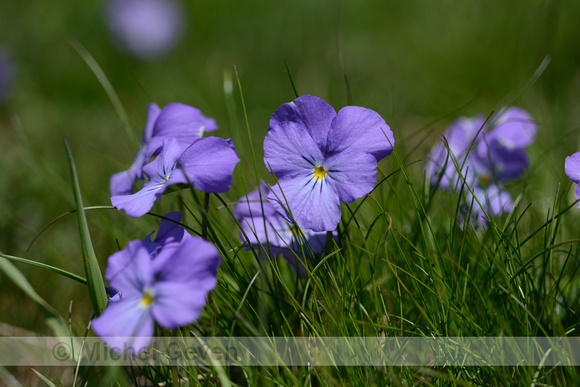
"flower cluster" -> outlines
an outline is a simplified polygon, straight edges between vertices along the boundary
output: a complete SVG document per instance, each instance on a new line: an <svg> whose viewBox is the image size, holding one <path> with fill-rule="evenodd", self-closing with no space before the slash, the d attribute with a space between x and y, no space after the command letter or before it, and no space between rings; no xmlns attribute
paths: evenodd
<svg viewBox="0 0 580 387"><path fill-rule="evenodd" d="M305 277L307 272L304 258L312 259L314 254L322 253L326 245L326 232L318 232L307 229L300 229L280 215L271 203L266 199L270 191L266 185L262 184L259 188L239 199L239 203L234 207L234 215L241 225L242 229L240 233L242 241L246 244L248 248L253 247L262 254L272 258L281 255L291 264L301 277Z"/></svg>
<svg viewBox="0 0 580 387"><path fill-rule="evenodd" d="M136 240L129 242L126 248L114 254L109 258L106 271L106 278L116 293L101 316L93 320L92 328L110 348L121 351L126 347L131 354L139 353L149 345L154 329L154 322L167 329L174 329L192 323L198 318L205 303L206 294L215 287L220 257L216 248L210 243L189 234L175 223L181 220L180 213L170 213L165 216L172 221L162 220L156 237L152 242L149 236L144 241Z"/></svg>
<svg viewBox="0 0 580 387"><path fill-rule="evenodd" d="M511 196L504 188L502 184L521 176L529 163L525 148L534 142L537 129L537 125L529 113L519 107L508 107L499 112L497 116L486 124L483 115L472 118L459 118L450 125L443 135L446 141L435 146L426 158L425 171L431 183L445 190L457 190L465 184L472 188L473 196L470 191L466 196L469 205L474 202L472 215L476 225L487 215L497 215L511 211L513 204Z"/></svg>
<svg viewBox="0 0 580 387"><path fill-rule="evenodd" d="M335 230L341 218L340 202L351 202L367 194L375 188L377 162L392 152L394 137L388 125L375 111L349 105L337 112L321 98L307 95L279 107L270 119L270 128L264 142L264 160L269 170L280 179L272 189L264 185L241 199L233 211L241 225L242 239L247 248L254 247L268 257L283 255L303 278L307 273L307 263L324 250L329 237L337 238ZM162 221L156 240L131 241L126 248L112 255L108 262L106 277L115 294L103 314L93 322L93 329L112 348L120 348L130 339L131 353L138 353L149 344L155 322L165 328L171 329L191 323L198 317L206 295L216 284L216 272L220 259L214 245L191 236L173 223ZM147 123L143 133L141 146L130 169L111 176L110 182L111 200L114 206L135 217L146 214L169 185L191 183L195 188L207 192L225 192L230 188L233 170L238 160L232 141L213 137L202 138L204 132L218 129L215 121L205 116L196 108L173 102L162 109L153 103L149 105ZM147 176L148 181L134 194L135 183ZM177 223L181 215L169 214L169 218Z"/></svg>
<svg viewBox="0 0 580 387"><path fill-rule="evenodd" d="M340 202L349 203L367 194L375 187L377 163L392 152L394 144L394 137L389 127L378 113L372 110L355 106L344 107L337 114L332 106L316 96L306 95L280 106L271 117L269 129L264 141L264 161L269 171L279 179L267 197L281 216L290 221L292 217L300 227L320 231L330 231L336 229L341 217Z"/></svg>
<svg viewBox="0 0 580 387"><path fill-rule="evenodd" d="M140 217L151 209L156 199L160 200L162 194L170 185L191 183L195 188L204 192L227 192L231 185L234 167L239 162L232 141L214 137L202 137L204 132L218 129L215 120L206 117L196 108L179 103L172 103L161 109L155 104L149 104L147 123L142 138L142 144L132 165L128 170L113 175L110 182L111 200L114 207L125 210L128 216ZM145 174L149 180L143 185L140 191L133 193L133 186L138 179L142 179ZM152 156L157 156L150 162Z"/></svg>

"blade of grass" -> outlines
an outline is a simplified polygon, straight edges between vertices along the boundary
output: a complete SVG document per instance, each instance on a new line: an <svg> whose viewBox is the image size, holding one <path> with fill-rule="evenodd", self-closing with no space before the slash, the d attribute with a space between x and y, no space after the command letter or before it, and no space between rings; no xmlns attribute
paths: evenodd
<svg viewBox="0 0 580 387"><path fill-rule="evenodd" d="M57 386L46 377L39 372L33 368L32 369L32 370L44 383L50 387L55 387Z"/></svg>
<svg viewBox="0 0 580 387"><path fill-rule="evenodd" d="M139 141L134 133L132 132L127 115L123 106L113 87L105 74L97 62L81 43L75 39L69 39L69 43L81 57L89 67L107 94L117 113L124 129L129 137L133 142L138 143Z"/></svg>
<svg viewBox="0 0 580 387"><path fill-rule="evenodd" d="M72 154L66 138L63 137L68 157L73 183L73 189L77 211L77 217L83 253L83 261L86 274L89 293L95 314L99 316L106 307L108 298L106 294L103 278L95 255L85 215L82 199L76 168Z"/></svg>
<svg viewBox="0 0 580 387"><path fill-rule="evenodd" d="M284 63L285 67L295 96L297 98L299 97L299 93L298 92L293 78L287 61L285 58Z"/></svg>
<svg viewBox="0 0 580 387"><path fill-rule="evenodd" d="M51 271L55 273L74 280L83 284L87 284L87 280L84 278L75 274L59 268L46 264L36 261L14 256L7 255L0 252L0 257L13 261L27 264Z"/></svg>

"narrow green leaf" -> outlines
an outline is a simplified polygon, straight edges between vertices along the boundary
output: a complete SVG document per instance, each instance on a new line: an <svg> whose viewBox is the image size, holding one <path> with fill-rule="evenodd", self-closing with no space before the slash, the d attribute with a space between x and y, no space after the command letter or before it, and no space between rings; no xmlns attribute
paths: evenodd
<svg viewBox="0 0 580 387"><path fill-rule="evenodd" d="M296 98L299 98L299 94L295 85L295 83L290 70L287 60L284 60L285 67L294 93Z"/></svg>
<svg viewBox="0 0 580 387"><path fill-rule="evenodd" d="M77 211L77 216L83 254L83 261L85 269L88 288L92 304L96 315L101 315L107 304L107 298L103 278L94 252L84 210L80 188L74 160L69 146L65 138L63 137L69 161L73 183L73 189Z"/></svg>
<svg viewBox="0 0 580 387"><path fill-rule="evenodd" d="M47 270L51 271L55 273L74 280L83 284L87 283L86 279L73 273L67 271L53 266L36 261L14 256L7 255L0 252L0 257L13 261L27 264Z"/></svg>
<svg viewBox="0 0 580 387"><path fill-rule="evenodd" d="M77 52L89 67L107 94L116 111L119 118L129 138L134 142L138 142L138 140L133 132L132 132L126 112L119 98L107 77L97 62L80 42L75 39L69 39L69 43Z"/></svg>
<svg viewBox="0 0 580 387"><path fill-rule="evenodd" d="M50 387L55 387L57 386L46 377L39 372L33 368L32 367L32 371L45 383Z"/></svg>

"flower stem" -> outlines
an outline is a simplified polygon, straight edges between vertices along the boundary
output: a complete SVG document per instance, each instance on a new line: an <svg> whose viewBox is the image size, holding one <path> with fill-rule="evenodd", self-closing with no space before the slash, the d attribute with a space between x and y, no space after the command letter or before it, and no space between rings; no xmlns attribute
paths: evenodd
<svg viewBox="0 0 580 387"><path fill-rule="evenodd" d="M209 213L209 209L210 193L205 193L203 206L202 221L202 238L207 241L207 222Z"/></svg>
<svg viewBox="0 0 580 387"><path fill-rule="evenodd" d="M326 236L326 253L327 255L331 253L332 249L333 235L333 231L327 231Z"/></svg>

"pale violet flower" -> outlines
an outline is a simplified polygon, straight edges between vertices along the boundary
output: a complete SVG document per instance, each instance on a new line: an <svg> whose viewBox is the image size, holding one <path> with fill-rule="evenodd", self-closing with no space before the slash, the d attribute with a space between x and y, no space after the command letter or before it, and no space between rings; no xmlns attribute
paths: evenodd
<svg viewBox="0 0 580 387"><path fill-rule="evenodd" d="M318 254L324 252L326 245L326 232L318 232L303 228L299 230L290 222L280 215L267 199L270 189L263 183L260 188L239 199L239 203L234 207L234 215L241 225L243 232L240 232L241 238L248 248L253 247L262 256L266 255L273 259L280 254L291 264L301 277L305 277L307 273L304 258L313 259L313 254ZM333 235L336 239L336 231Z"/></svg>
<svg viewBox="0 0 580 387"><path fill-rule="evenodd" d="M144 180L143 167L148 164L152 156L159 153L165 140L171 138L176 139L182 151L189 147L194 141L202 137L204 133L216 130L218 126L213 118L206 117L198 108L175 102L167 105L162 109L155 103L149 103L147 122L142 135L142 143L132 165L128 170L116 173L110 178L110 190L111 196L132 194L136 180Z"/></svg>
<svg viewBox="0 0 580 387"><path fill-rule="evenodd" d="M391 130L379 114L372 110L355 106L344 107L337 113L332 106L316 96L306 95L296 99L292 102L281 105L271 117L269 130L264 141L264 161L268 170L278 178L278 182L273 186L268 198L280 214L290 220L287 207L299 226L317 231L330 231L336 229L341 217L340 202L349 203L367 194L374 188L376 181L377 162L391 153L395 141Z"/></svg>
<svg viewBox="0 0 580 387"><path fill-rule="evenodd" d="M92 329L110 348L117 352L126 352L130 355L134 355L142 351L150 344L154 331L155 322L165 329L175 329L191 323L198 319L205 304L207 293L215 287L218 267L221 259L215 246L201 238L192 236L179 227L166 224L159 231L156 242L136 240L129 242L126 248L114 254L109 258L106 271L106 277L110 285L117 293L110 301L103 314L92 321ZM174 219L179 219L179 215L167 214Z"/></svg>
<svg viewBox="0 0 580 387"><path fill-rule="evenodd" d="M117 195L111 197L111 201L114 207L125 210L126 214L133 217L139 217L147 213L153 206L155 200L160 200L163 193L170 185L191 183L195 189L210 193L227 192L231 185L235 166L239 161L235 151L227 140L215 137L199 138L184 150L181 143L174 137L164 139L161 152L152 162L143 167L143 172L150 179L142 187L140 191L133 194Z"/></svg>

